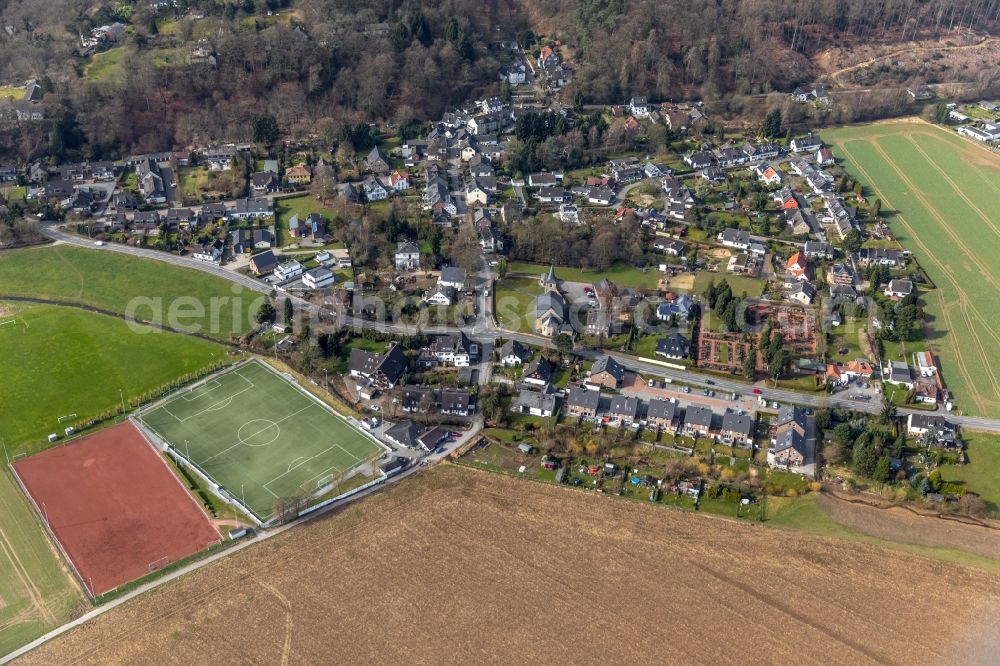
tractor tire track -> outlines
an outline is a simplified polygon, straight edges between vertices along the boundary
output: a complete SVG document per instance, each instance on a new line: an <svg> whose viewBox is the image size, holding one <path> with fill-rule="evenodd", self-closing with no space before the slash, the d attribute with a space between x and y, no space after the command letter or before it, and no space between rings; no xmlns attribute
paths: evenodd
<svg viewBox="0 0 1000 666"><path fill-rule="evenodd" d="M0 529L0 548L10 562L15 574L20 581L31 600L34 607L41 615L44 620L52 625L58 624L57 619L45 603L44 596L31 579L30 575L20 559L6 532Z"/></svg>
<svg viewBox="0 0 1000 666"><path fill-rule="evenodd" d="M965 293L954 278L950 269L942 263L920 238L900 214L896 214L896 220L909 234L911 239L928 259L932 263L939 268L947 281L954 287L960 303ZM957 362L959 373L971 391L970 396L980 411L985 414L984 406L982 399L974 389L975 383L958 346L953 338L949 345ZM837 144L843 152L848 155L857 169L883 201L891 205L890 201L879 188L875 185L875 181L846 145L849 142L843 141ZM951 318L949 304L945 302L943 294L939 294L942 316L948 329L954 330L954 325ZM867 142L878 148L871 139Z"/></svg>
<svg viewBox="0 0 1000 666"><path fill-rule="evenodd" d="M871 142L874 148L901 180L913 191L914 195L937 222L949 237L970 259L978 268L987 281L1000 291L1000 283L994 278L986 265L965 244L949 226L940 213L893 161L885 150L875 142ZM957 281L952 279L959 295L960 309L964 321L969 328L971 338L978 349L994 391L993 395L1000 395L1000 382L990 368L990 358L977 329L974 325L970 310L977 313L975 318L984 324L986 333L1000 344L1000 338L990 325L970 303L967 293L959 287Z"/></svg>
<svg viewBox="0 0 1000 666"><path fill-rule="evenodd" d="M964 201L971 207L990 228L999 239L1000 237L1000 230L989 216L984 213L962 190L951 178L945 170L941 169L923 149L913 140L912 136L907 136L906 139L928 162L954 190L959 196Z"/></svg>
<svg viewBox="0 0 1000 666"><path fill-rule="evenodd" d="M993 276L986 265L981 262L960 237L947 223L936 207L925 197L919 189L892 160L891 156L876 142L871 141L872 146L890 168L910 189L913 195L934 219L945 233L965 254L980 271L984 279L1000 291L1000 280Z"/></svg>
<svg viewBox="0 0 1000 666"><path fill-rule="evenodd" d="M958 287L958 282L954 280L959 297L959 308L962 318L969 330L971 340L977 348L985 370L994 390L993 395L1000 395L1000 382L991 369L990 357L979 333L984 332L1000 345L1000 337L993 327L975 307L964 290ZM979 257L969 249L956 233L951 229L936 207L925 197L915 185L891 159L887 152L874 140L871 145L897 175L910 189L928 212L951 239L979 269L981 273L995 288L1000 289L1000 283L993 277L992 273ZM978 320L983 326L978 330L973 321ZM981 409L986 406L982 400L976 400ZM956 189L954 182L949 179L951 186ZM987 217L982 218L989 222ZM924 157L929 157L921 152Z"/></svg>

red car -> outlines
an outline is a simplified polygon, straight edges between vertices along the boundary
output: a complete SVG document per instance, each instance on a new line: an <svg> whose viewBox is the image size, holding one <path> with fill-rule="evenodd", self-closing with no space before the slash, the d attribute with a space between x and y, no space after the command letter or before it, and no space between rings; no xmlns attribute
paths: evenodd
<svg viewBox="0 0 1000 666"><path fill-rule="evenodd" d="M762 391L758 388L754 388L752 391L754 395L761 395Z"/></svg>

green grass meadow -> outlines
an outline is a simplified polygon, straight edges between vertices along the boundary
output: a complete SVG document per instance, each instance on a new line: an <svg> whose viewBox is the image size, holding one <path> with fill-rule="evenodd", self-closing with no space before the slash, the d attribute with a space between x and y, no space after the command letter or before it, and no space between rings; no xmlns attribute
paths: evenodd
<svg viewBox="0 0 1000 666"><path fill-rule="evenodd" d="M693 289L694 293L703 294L707 292L710 283L719 284L724 281L729 284L735 296L740 296L745 293L748 298L759 298L762 294L765 283L762 279L724 273L712 273L705 271L699 271L695 277Z"/></svg>
<svg viewBox="0 0 1000 666"><path fill-rule="evenodd" d="M499 325L509 330L515 330L525 333L534 333L534 319L535 297L543 292L537 279L523 278L506 278L496 283L494 298L494 312Z"/></svg>
<svg viewBox="0 0 1000 666"><path fill-rule="evenodd" d="M976 493L985 501L990 512L1000 516L1000 436L976 432L963 434L967 447L966 451L968 463L964 465L946 465L941 468L942 478L945 482L958 482L963 484L966 490Z"/></svg>
<svg viewBox="0 0 1000 666"><path fill-rule="evenodd" d="M190 390L183 390L142 415L143 423L171 444L186 458L235 497L244 499L247 506L263 521L273 515L275 501L301 493L310 494L355 469L383 451L374 441L261 362L252 361Z"/></svg>
<svg viewBox="0 0 1000 666"><path fill-rule="evenodd" d="M939 354L946 384L956 396L956 407L963 412L989 416L1000 411L1000 335L994 314L1000 310L1000 182L1000 157L948 130L923 123L904 121L842 128L822 134L851 173L882 200L882 209L899 241L912 252L938 288L923 295L927 328L926 348Z"/></svg>
<svg viewBox="0 0 1000 666"><path fill-rule="evenodd" d="M126 401L163 386L177 378L204 368L225 357L225 348L215 343L188 336L145 328L146 334L134 332L128 323L112 317L67 307L45 305L0 303L6 314L0 319L13 322L0 327L0 374L4 379L4 390L0 395L0 433L11 452L35 452L47 445L46 436L50 433L61 433L66 426L82 424L86 420L115 409L121 404L120 389ZM75 417L60 423L57 418L76 413Z"/></svg>
<svg viewBox="0 0 1000 666"><path fill-rule="evenodd" d="M10 652L70 619L71 612L83 599L81 592L70 578L60 558L48 540L43 528L15 481L6 470L0 471L0 602L0 656Z"/></svg>
<svg viewBox="0 0 1000 666"><path fill-rule="evenodd" d="M572 282L588 283L596 286L604 277L621 287L651 289L655 289L662 274L654 268L643 269L623 264L618 264L605 271L600 271L560 266L555 267L557 279ZM508 267L508 273L520 273L539 277L548 271L549 265L521 262L509 262Z"/></svg>
<svg viewBox="0 0 1000 666"><path fill-rule="evenodd" d="M234 285L228 281L196 270L108 251L67 246L51 246L0 252L0 300L5 296L32 297L78 303L118 313L128 313L132 304L132 314L145 321L155 321L154 312L159 314L160 324L171 324L171 308L174 313L173 321L183 327L197 326L201 333L222 340L229 340L232 334L241 334L249 329L262 295Z"/></svg>
<svg viewBox="0 0 1000 666"><path fill-rule="evenodd" d="M334 219L335 213L331 208L323 206L312 194L306 193L298 196L283 198L275 200L275 209L276 223L284 232L284 244L296 242L296 239L292 239L288 234L288 220L294 215L298 215L299 220L304 221L311 213L317 213L331 221Z"/></svg>
<svg viewBox="0 0 1000 666"><path fill-rule="evenodd" d="M92 55L90 61L84 67L84 77L91 81L109 83L123 83L125 79L125 48L117 47Z"/></svg>

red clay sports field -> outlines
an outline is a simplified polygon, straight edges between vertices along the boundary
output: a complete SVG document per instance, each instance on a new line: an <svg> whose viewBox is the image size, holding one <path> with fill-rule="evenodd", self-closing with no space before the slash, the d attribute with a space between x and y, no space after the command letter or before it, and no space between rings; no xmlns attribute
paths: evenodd
<svg viewBox="0 0 1000 666"><path fill-rule="evenodd" d="M130 421L21 460L14 464L16 473L86 587L96 596L148 574L156 569L198 552L222 539L205 513L160 456Z"/></svg>

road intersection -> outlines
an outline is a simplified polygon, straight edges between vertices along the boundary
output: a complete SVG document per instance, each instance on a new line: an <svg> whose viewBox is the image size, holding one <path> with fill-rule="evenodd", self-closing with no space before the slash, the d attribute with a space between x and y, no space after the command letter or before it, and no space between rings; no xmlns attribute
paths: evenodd
<svg viewBox="0 0 1000 666"><path fill-rule="evenodd" d="M881 411L881 404L827 394L807 393L757 384L724 377L711 377L701 373L666 367L658 363L632 355L578 347L573 352L588 361L609 353L628 370L650 377L664 378L692 386L746 396L758 389L763 400L794 403L814 408L841 408L876 414ZM477 275L481 283L477 293L477 317L471 325L461 327L445 325L423 326L395 322L377 321L336 313L336 322L342 327L375 330L387 334L406 335L463 332L478 342L493 344L501 337L540 347L553 348L552 340L543 336L506 330L498 326L492 315L492 299L486 296L488 287L491 291L495 277L486 265ZM266 294L273 292L273 285L216 264L154 250L115 244L104 244L100 250L122 253L162 261L212 274L254 291ZM975 416L948 414L949 421L966 428L1000 433L1000 420ZM43 226L43 232L50 238L59 242L93 248L93 241L64 232L50 224ZM299 309L317 315L321 306L289 294ZM899 407L898 414L926 414L926 411Z"/></svg>

